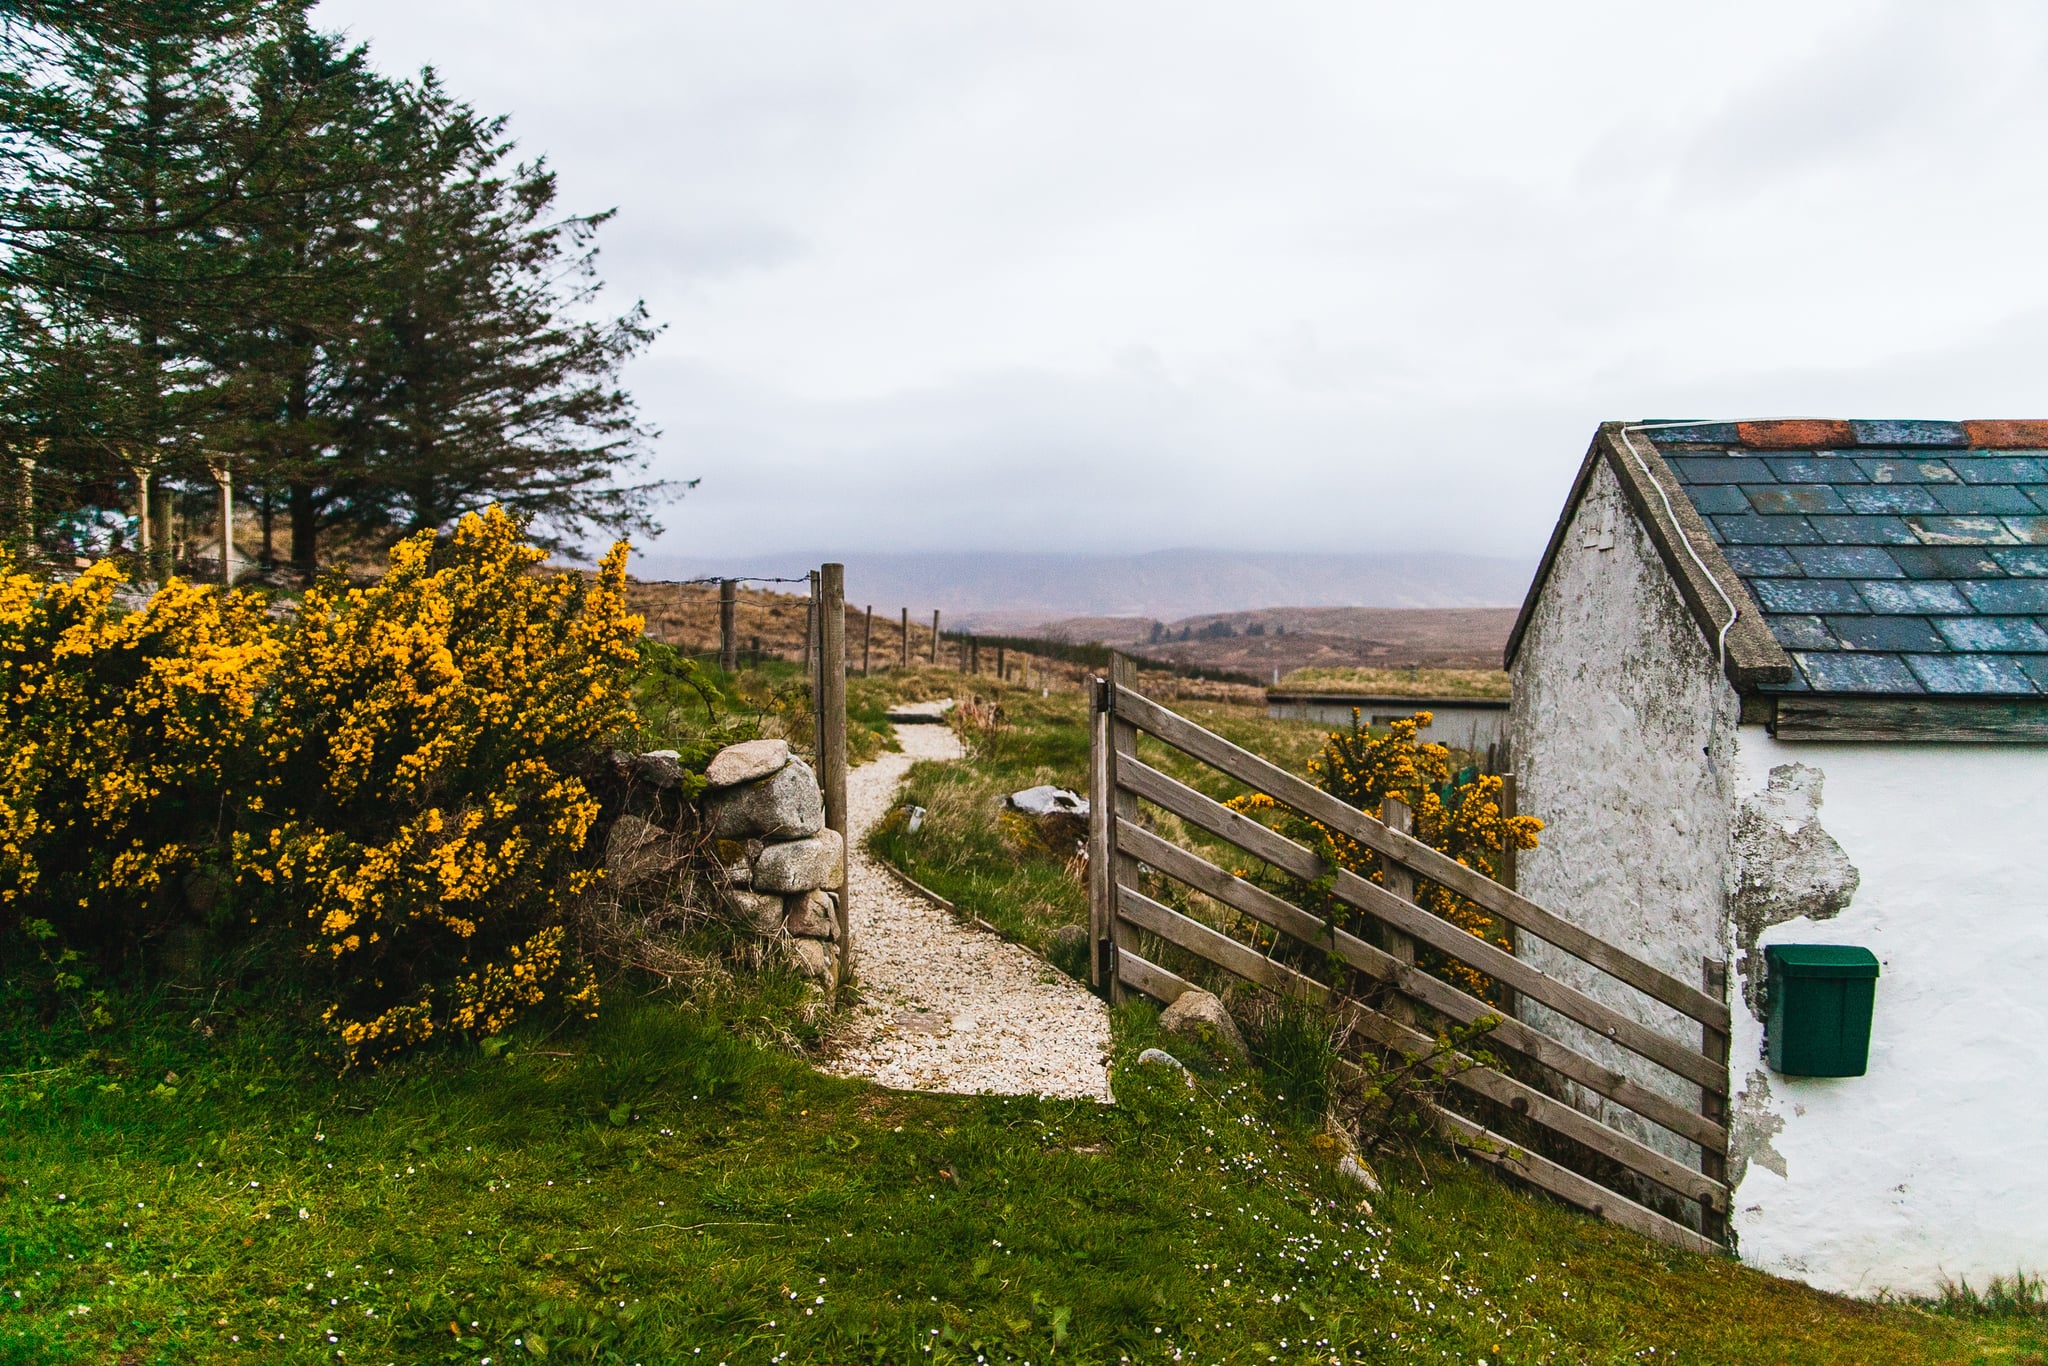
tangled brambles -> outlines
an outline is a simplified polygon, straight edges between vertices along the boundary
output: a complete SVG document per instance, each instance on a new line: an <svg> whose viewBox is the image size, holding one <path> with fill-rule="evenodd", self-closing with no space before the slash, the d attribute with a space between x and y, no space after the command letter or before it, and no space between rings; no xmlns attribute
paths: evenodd
<svg viewBox="0 0 2048 1366"><path fill-rule="evenodd" d="M171 582L136 614L113 610L119 571L99 564L71 583L47 586L0 564L0 719L11 744L0 766L0 929L34 916L103 963L193 918L282 943L328 1003L323 1016L355 1062L452 1030L490 1036L544 1002L594 1012L595 980L573 954L562 924L567 902L596 877L579 858L598 806L571 771L574 756L632 723L627 679L641 622L624 609L625 546L615 546L594 578L534 573L543 556L497 508L464 518L446 546L424 532L395 548L387 576L370 588L319 586L285 624L270 620L259 597Z"/></svg>

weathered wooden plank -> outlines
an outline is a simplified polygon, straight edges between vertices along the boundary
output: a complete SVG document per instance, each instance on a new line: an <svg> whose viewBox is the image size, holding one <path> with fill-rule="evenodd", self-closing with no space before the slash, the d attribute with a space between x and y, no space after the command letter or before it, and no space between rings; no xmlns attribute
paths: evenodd
<svg viewBox="0 0 2048 1366"><path fill-rule="evenodd" d="M1318 1002L1328 999L1329 988L1270 959L1249 946L1181 914L1128 886L1119 885L1117 892L1118 912L1126 921L1247 980L1276 991L1301 993Z"/></svg>
<svg viewBox="0 0 2048 1366"><path fill-rule="evenodd" d="M1727 988L1727 966L1726 961L1703 957L1701 975L1702 989L1710 994L1725 995ZM1730 1038L1708 1026L1702 1026L1702 1051L1705 1056L1717 1060L1725 1067L1730 1055ZM1725 1243L1727 1239L1727 1209L1709 1207L1704 1212L1702 1231L1716 1242ZM1714 1122L1723 1124L1727 1122L1728 1106L1726 1097L1703 1089L1700 1109L1703 1116ZM1718 1183L1726 1180L1726 1156L1703 1148L1700 1155L1700 1171Z"/></svg>
<svg viewBox="0 0 2048 1366"><path fill-rule="evenodd" d="M1504 1138L1472 1120L1441 1106L1432 1108L1447 1137L1463 1151L1508 1172L1588 1212L1650 1238L1694 1252L1712 1255L1723 1254L1726 1250L1696 1232Z"/></svg>
<svg viewBox="0 0 2048 1366"><path fill-rule="evenodd" d="M1732 1019L1726 1004L1601 940L1503 886L1414 839L1388 830L1380 821L1131 690L1119 686L1111 702L1120 718L1277 800L1454 891L1695 1020L1727 1030Z"/></svg>
<svg viewBox="0 0 2048 1366"><path fill-rule="evenodd" d="M1091 693L1090 809L1088 840L1088 880L1090 919L1090 985L1105 989L1116 977L1113 928L1113 792L1110 775L1107 684L1097 679Z"/></svg>
<svg viewBox="0 0 2048 1366"><path fill-rule="evenodd" d="M1340 898L1395 929L1433 947L1502 982L1630 1050L1703 1087L1725 1094L1728 1087L1726 1067L1663 1035L1389 891L1346 870L1336 872L1334 891ZM1210 808L1227 812L1221 805L1154 770L1142 778L1128 765L1130 777L1119 776L1128 791L1133 781L1144 783L1149 792L1139 794L1206 829L1222 824ZM1260 840L1233 821L1226 826L1246 839L1240 847L1309 882L1326 875L1325 865L1313 852L1251 822L1266 838ZM1321 945L1328 932L1309 942Z"/></svg>
<svg viewBox="0 0 2048 1366"><path fill-rule="evenodd" d="M1496 1021L1489 1042L1518 1052L1687 1139L1726 1152L1728 1131L1681 1105L1518 1020L1501 1016L1495 1008L1420 970L1399 963L1382 950L1160 838L1133 826L1130 852L1163 873L1305 943L1334 952L1349 964L1449 1018L1468 1025L1485 1018Z"/></svg>
<svg viewBox="0 0 2048 1366"><path fill-rule="evenodd" d="M1121 824L1137 816L1137 798L1119 789L1116 779L1120 766L1128 762L1136 762L1137 730L1129 721L1116 715L1113 703L1117 690L1134 687L1138 677L1137 664L1127 656L1112 651L1110 657L1105 702L1108 715L1107 777L1113 815L1117 818L1110 825L1109 871L1112 881L1110 928L1112 940L1122 943L1114 913L1114 882L1133 883L1138 880L1137 863L1121 850L1119 840ZM1112 981L1111 1002L1122 1000L1121 987Z"/></svg>
<svg viewBox="0 0 2048 1366"><path fill-rule="evenodd" d="M1117 977L1125 986L1143 993L1164 1004L1170 1004L1185 992L1194 989L1192 984L1165 969L1161 968L1127 949L1118 949Z"/></svg>
<svg viewBox="0 0 2048 1366"><path fill-rule="evenodd" d="M1498 1103L1641 1174L1680 1197L1698 1201L1712 1210L1726 1212L1731 1194L1722 1182L1705 1178L1703 1174L1580 1111L1513 1078L1458 1055L1462 1069L1452 1075L1452 1084ZM1411 1058L1434 1051L1435 1041L1368 1007L1352 1004L1348 1013L1364 1035Z"/></svg>
<svg viewBox="0 0 2048 1366"><path fill-rule="evenodd" d="M1777 697L1774 735L1782 740L1967 743L2048 743L2048 700L2019 698L1849 697L1820 694L1788 694Z"/></svg>
<svg viewBox="0 0 2048 1366"><path fill-rule="evenodd" d="M1459 1055L1463 1069L1452 1076L1453 1084L1497 1102L1632 1169L1679 1196L1725 1212L1730 1194L1724 1185L1567 1105L1499 1072ZM1330 1002L1330 988L1131 888L1117 888L1119 913L1141 928L1253 983L1320 1003ZM1332 1007L1370 1039L1412 1058L1433 1052L1436 1041L1392 1017L1355 1002L1339 1000Z"/></svg>
<svg viewBox="0 0 2048 1366"><path fill-rule="evenodd" d="M1389 796L1382 801L1380 820L1391 832L1405 835L1413 832L1413 814L1407 804L1399 798ZM1415 876L1401 866L1388 862L1383 872L1384 887L1389 894L1403 901L1413 902L1416 890ZM1386 937L1386 948L1394 958L1406 965L1413 966L1417 961L1414 937L1391 930ZM1416 1019L1412 1004L1404 997L1389 1003L1391 1015L1403 1023L1413 1025Z"/></svg>

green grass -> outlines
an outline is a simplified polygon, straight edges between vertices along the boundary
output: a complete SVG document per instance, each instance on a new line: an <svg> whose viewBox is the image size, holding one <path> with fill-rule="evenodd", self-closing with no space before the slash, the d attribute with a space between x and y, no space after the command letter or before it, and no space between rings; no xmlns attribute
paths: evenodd
<svg viewBox="0 0 2048 1366"><path fill-rule="evenodd" d="M1284 1098L1318 1065L1312 1038L1255 1037L1276 1073L1198 1071L1198 1085L1133 1060L1155 1040L1156 1013L1137 1002L1114 1013L1116 1104L899 1094L821 1075L802 1056L831 1032L796 980L772 974L669 998L614 989L596 1026L523 1030L485 1051L452 1046L341 1078L281 1026L293 1014L279 1001L174 996L123 1002L114 1028L89 1034L0 994L0 1363L463 1363L1234 1362L2042 1362L2040 1321L1980 1297L1950 1313L1842 1300L1643 1241L1428 1150L1379 1158L1389 1189L1367 1206L1334 1172L1311 1115ZM981 824L988 796L1041 774L1071 785L1086 772L1079 699L1004 696L1013 725L967 764L916 770L919 793L960 785L925 829L968 820L961 846L905 844L923 878L1001 913L1006 895L1051 907L1013 921L1023 930L1081 912L1057 854L1014 849ZM1250 740L1261 717L1208 717Z"/></svg>
<svg viewBox="0 0 2048 1366"><path fill-rule="evenodd" d="M773 978L740 994L688 1003L622 997L587 1034L519 1037L493 1056L451 1050L341 1081L280 1041L261 1012L207 1014L210 1040L166 1006L92 1040L17 1026L0 1067L0 1362L517 1362L1194 1361L1783 1362L2020 1361L2031 1327L1851 1303L1638 1240L1437 1157L1386 1164L1390 1188L1369 1213L1254 1076L1204 1076L1199 1085L1128 1061L1152 1040L1152 1011L1134 1004L1118 1015L1117 1104L903 1095L830 1078L751 1036L781 1028L794 1008L796 986Z"/></svg>

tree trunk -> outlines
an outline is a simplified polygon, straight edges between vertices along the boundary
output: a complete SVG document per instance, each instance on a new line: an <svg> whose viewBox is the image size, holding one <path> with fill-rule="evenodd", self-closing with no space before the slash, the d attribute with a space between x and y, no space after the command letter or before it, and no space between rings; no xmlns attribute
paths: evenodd
<svg viewBox="0 0 2048 1366"><path fill-rule="evenodd" d="M318 516L314 485L304 480L292 480L289 490L292 567L302 581L309 583L316 577L318 570L317 544Z"/></svg>

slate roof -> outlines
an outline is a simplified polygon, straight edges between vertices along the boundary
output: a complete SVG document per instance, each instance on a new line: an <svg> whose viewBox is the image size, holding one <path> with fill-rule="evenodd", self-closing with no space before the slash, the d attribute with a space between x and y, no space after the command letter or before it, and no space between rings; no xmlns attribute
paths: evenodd
<svg viewBox="0 0 2048 1366"><path fill-rule="evenodd" d="M1760 691L1901 695L2048 696L2048 422L1778 421L1629 426L1636 439L1653 441L1796 668L1792 680Z"/></svg>

